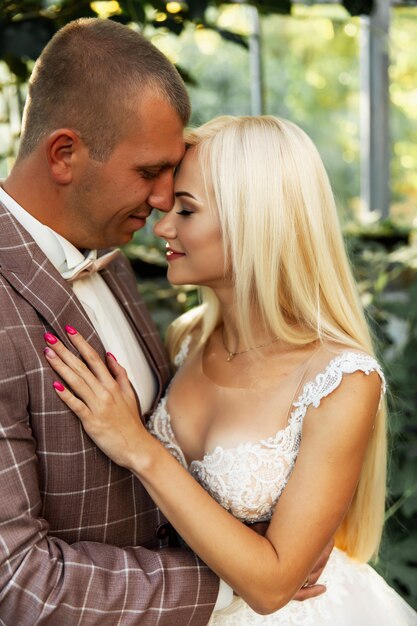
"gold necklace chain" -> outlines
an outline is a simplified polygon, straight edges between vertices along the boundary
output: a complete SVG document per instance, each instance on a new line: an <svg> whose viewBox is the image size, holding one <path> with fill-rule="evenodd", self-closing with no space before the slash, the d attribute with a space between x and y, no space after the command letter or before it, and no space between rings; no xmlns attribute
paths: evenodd
<svg viewBox="0 0 417 626"><path fill-rule="evenodd" d="M234 352L230 351L226 344L224 337L224 326L222 326L222 331L221 335L223 346L225 350L228 354L226 361L228 362L232 361L234 357L245 353L255 349L259 349L270 345L278 341L280 337L276 337L269 341L265 343L250 347L243 350Z"/></svg>

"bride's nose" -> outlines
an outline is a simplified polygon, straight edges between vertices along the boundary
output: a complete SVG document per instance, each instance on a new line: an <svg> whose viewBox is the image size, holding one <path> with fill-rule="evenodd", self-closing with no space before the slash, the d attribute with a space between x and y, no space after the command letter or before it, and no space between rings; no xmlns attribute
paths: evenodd
<svg viewBox="0 0 417 626"><path fill-rule="evenodd" d="M167 213L157 222L155 224L153 229L156 236L165 239L174 239L176 236L176 230L174 222L175 220L175 213L174 209L170 209L172 210Z"/></svg>

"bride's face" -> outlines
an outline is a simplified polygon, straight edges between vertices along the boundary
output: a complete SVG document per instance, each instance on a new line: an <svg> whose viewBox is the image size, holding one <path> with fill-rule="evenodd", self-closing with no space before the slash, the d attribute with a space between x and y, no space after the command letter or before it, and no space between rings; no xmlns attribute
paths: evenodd
<svg viewBox="0 0 417 626"><path fill-rule="evenodd" d="M229 272L225 272L223 244L219 218L211 192L206 190L197 154L195 148L190 148L186 153L177 172L175 180L175 206L155 226L155 234L167 241L168 278L172 284L192 284L202 286L208 286L214 289L223 288L230 283Z"/></svg>

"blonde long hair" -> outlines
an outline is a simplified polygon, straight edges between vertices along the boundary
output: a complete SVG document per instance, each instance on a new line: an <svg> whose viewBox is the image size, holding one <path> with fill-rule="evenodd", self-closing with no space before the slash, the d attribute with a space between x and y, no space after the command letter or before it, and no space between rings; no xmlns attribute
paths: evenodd
<svg viewBox="0 0 417 626"><path fill-rule="evenodd" d="M221 116L186 134L187 146L196 148L206 188L211 190L214 200L212 209L218 212L223 236L225 255L232 267L235 289L235 305L238 312L238 333L246 345L251 345L250 311L256 306L268 332L293 344L301 345L315 341L335 341L373 354L372 342L347 257L333 195L326 171L316 148L306 133L291 122L269 116L241 117ZM386 409L381 404L367 451L359 482L348 512L336 536L336 545L358 560L367 561L377 555L383 527L386 483ZM218 299L209 288L201 288L202 304L181 316L171 327L168 334L168 346L171 354L175 354L184 336L196 327L201 330L200 343L205 342L220 321L221 314Z"/></svg>

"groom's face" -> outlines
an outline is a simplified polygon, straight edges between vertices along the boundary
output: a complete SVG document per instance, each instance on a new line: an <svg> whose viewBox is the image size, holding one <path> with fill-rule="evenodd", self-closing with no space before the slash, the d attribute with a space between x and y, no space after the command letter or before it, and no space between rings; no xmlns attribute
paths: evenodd
<svg viewBox="0 0 417 626"><path fill-rule="evenodd" d="M129 130L118 143L106 162L93 161L88 155L78 169L68 197L67 216L71 218L72 224L70 240L79 248L103 248L125 244L130 240L135 232L144 226L153 207L166 212L173 206L173 178L174 170L184 154L183 125L179 117L169 104L158 97L148 96L141 104L136 115L129 124Z"/></svg>

